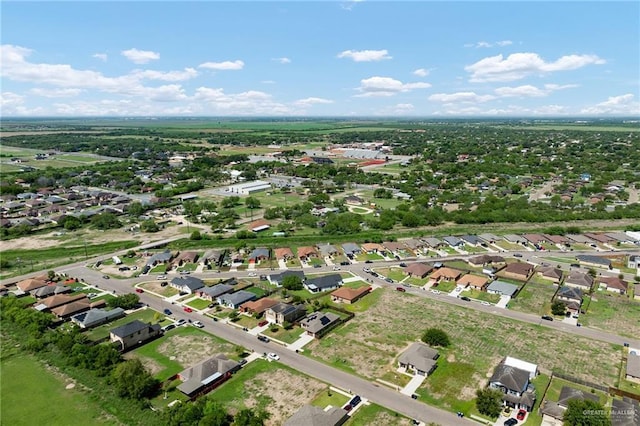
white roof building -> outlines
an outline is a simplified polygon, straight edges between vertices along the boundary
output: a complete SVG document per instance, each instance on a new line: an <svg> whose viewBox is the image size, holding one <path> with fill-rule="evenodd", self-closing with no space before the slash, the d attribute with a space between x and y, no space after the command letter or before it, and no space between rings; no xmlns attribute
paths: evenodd
<svg viewBox="0 0 640 426"><path fill-rule="evenodd" d="M529 373L530 380L534 378L538 373L538 369L536 364L531 363L511 357L507 356L502 364L523 370Z"/></svg>

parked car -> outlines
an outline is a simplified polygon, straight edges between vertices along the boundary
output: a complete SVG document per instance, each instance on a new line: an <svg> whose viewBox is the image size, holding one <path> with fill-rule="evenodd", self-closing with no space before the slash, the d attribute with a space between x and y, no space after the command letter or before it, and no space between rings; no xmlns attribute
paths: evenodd
<svg viewBox="0 0 640 426"><path fill-rule="evenodd" d="M164 311L163 311L165 315L169 316L172 315L172 311L168 309L164 309Z"/></svg>
<svg viewBox="0 0 640 426"><path fill-rule="evenodd" d="M490 303L486 301L482 301L481 304L485 306L491 306L491 303Z"/></svg>
<svg viewBox="0 0 640 426"><path fill-rule="evenodd" d="M340 265L345 266L347 266L351 264L351 263L347 261L344 261L340 262Z"/></svg>
<svg viewBox="0 0 640 426"><path fill-rule="evenodd" d="M267 343L271 340L267 337L262 335L258 335L257 339L265 343Z"/></svg>
<svg viewBox="0 0 640 426"><path fill-rule="evenodd" d="M352 410L353 406L350 404L348 404L344 406L343 409L348 412Z"/></svg>
<svg viewBox="0 0 640 426"><path fill-rule="evenodd" d="M249 271L248 276L253 277L257 276L258 275L254 272L250 272Z"/></svg>
<svg viewBox="0 0 640 426"><path fill-rule="evenodd" d="M165 332L173 329L177 327L176 326L175 324L169 324L165 326L161 329Z"/></svg>
<svg viewBox="0 0 640 426"><path fill-rule="evenodd" d="M213 308L218 304L215 302L211 303L208 305L208 308Z"/></svg>
<svg viewBox="0 0 640 426"><path fill-rule="evenodd" d="M189 275L191 272L187 270L184 270L179 272L181 275Z"/></svg>
<svg viewBox="0 0 640 426"><path fill-rule="evenodd" d="M110 279L110 276L107 275L103 275L102 278L105 279Z"/></svg>
<svg viewBox="0 0 640 426"><path fill-rule="evenodd" d="M195 321L194 323L193 321L193 325L198 328L203 328L204 326L204 324L203 323L199 321Z"/></svg>
<svg viewBox="0 0 640 426"><path fill-rule="evenodd" d="M364 262L369 264L372 263L373 263L373 261L369 259L368 259Z"/></svg>
<svg viewBox="0 0 640 426"><path fill-rule="evenodd" d="M157 275L157 280L163 280L167 278L166 275L159 275L158 277Z"/></svg>
<svg viewBox="0 0 640 426"><path fill-rule="evenodd" d="M396 287L396 290L402 292L406 292L406 289L402 287L398 286L400 287Z"/></svg>
<svg viewBox="0 0 640 426"><path fill-rule="evenodd" d="M271 360L278 361L280 359L278 355L274 353L268 353L267 356L268 359Z"/></svg>
<svg viewBox="0 0 640 426"><path fill-rule="evenodd" d="M333 271L339 271L341 268L337 266L334 266L333 269Z"/></svg>
<svg viewBox="0 0 640 426"><path fill-rule="evenodd" d="M517 424L518 422L519 421L514 418L509 418L504 422L504 426L513 426Z"/></svg>
<svg viewBox="0 0 640 426"><path fill-rule="evenodd" d="M168 285L168 281L162 281L160 285L162 286L160 287L166 287Z"/></svg>
<svg viewBox="0 0 640 426"><path fill-rule="evenodd" d="M315 268L320 268L323 266L319 264L316 264L312 266Z"/></svg>
<svg viewBox="0 0 640 426"><path fill-rule="evenodd" d="M186 320L182 319L180 319L176 322L176 326L180 326L186 324Z"/></svg>
<svg viewBox="0 0 640 426"><path fill-rule="evenodd" d="M185 308L184 306L184 311L188 313L192 313L193 312L192 308L191 308L187 306Z"/></svg>
<svg viewBox="0 0 640 426"><path fill-rule="evenodd" d="M525 417L527 413L527 411L523 409L520 409L517 414L516 417L517 419L521 421L524 420Z"/></svg>
<svg viewBox="0 0 640 426"><path fill-rule="evenodd" d="M518 253L516 253L512 256L520 258L523 257L522 254Z"/></svg>
<svg viewBox="0 0 640 426"><path fill-rule="evenodd" d="M509 417L511 413L512 410L511 407L507 406L505 406L502 412L502 415L505 417Z"/></svg>
<svg viewBox="0 0 640 426"><path fill-rule="evenodd" d="M264 321L260 321L258 324L258 326L262 327L263 326L267 325L268 323L268 321L266 320L262 320Z"/></svg>
<svg viewBox="0 0 640 426"><path fill-rule="evenodd" d="M436 294L440 294L440 291L438 290L433 289L429 291L433 292L432 293Z"/></svg>
<svg viewBox="0 0 640 426"><path fill-rule="evenodd" d="M144 293L144 290L140 288L136 288L135 291L137 293Z"/></svg>
<svg viewBox="0 0 640 426"><path fill-rule="evenodd" d="M461 300L466 301L471 301L471 299L470 298L466 296L464 296L460 297Z"/></svg>
<svg viewBox="0 0 640 426"><path fill-rule="evenodd" d="M361 401L361 397L359 395L355 395L351 400L349 403L350 405L354 407L358 405Z"/></svg>
<svg viewBox="0 0 640 426"><path fill-rule="evenodd" d="M543 315L541 318L541 319L549 321L553 321L553 317L548 315Z"/></svg>
<svg viewBox="0 0 640 426"><path fill-rule="evenodd" d="M398 265L401 267L405 267L408 265L404 262L402 262Z"/></svg>
<svg viewBox="0 0 640 426"><path fill-rule="evenodd" d="M580 268L580 264L574 263L570 265L571 267Z"/></svg>
<svg viewBox="0 0 640 426"><path fill-rule="evenodd" d="M394 280L390 278L385 278L385 281L389 283L394 283Z"/></svg>

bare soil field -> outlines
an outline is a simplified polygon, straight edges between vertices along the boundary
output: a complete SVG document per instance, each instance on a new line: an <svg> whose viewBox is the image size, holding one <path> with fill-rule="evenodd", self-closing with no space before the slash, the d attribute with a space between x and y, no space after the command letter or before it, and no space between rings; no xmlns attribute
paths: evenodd
<svg viewBox="0 0 640 426"><path fill-rule="evenodd" d="M508 355L538 364L543 373L553 370L561 371L589 381L605 384L613 384L619 363L619 354L612 345L544 328L426 299L401 294L389 290L384 293L375 307L357 316L348 323L322 339L307 346L312 355L332 364L372 379L380 377L396 368L396 359L409 342L418 341L423 331L431 327L441 328L451 337L452 345L450 349L440 350L443 356L439 367L421 388L437 399L471 399L475 390L484 384L502 358Z"/></svg>
<svg viewBox="0 0 640 426"><path fill-rule="evenodd" d="M213 339L205 335L195 334L197 335L174 335L169 337L163 344L158 347L158 353L173 359L183 366L192 366L205 359L219 353L233 353L235 347L231 344L220 344Z"/></svg>
<svg viewBox="0 0 640 426"><path fill-rule="evenodd" d="M321 391L325 389L326 385L308 377L291 373L283 369L278 369L274 371L260 373L244 383L247 396L244 402L247 407L252 408L260 406L260 401L254 396L259 394L260 398L272 401L264 407L270 414L270 418L266 421L265 425L280 425L296 412L298 408L312 400Z"/></svg>

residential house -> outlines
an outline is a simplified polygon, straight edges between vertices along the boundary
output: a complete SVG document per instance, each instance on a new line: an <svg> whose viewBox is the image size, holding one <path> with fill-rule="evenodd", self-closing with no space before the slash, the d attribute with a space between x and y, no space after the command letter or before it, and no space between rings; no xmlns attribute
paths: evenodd
<svg viewBox="0 0 640 426"><path fill-rule="evenodd" d="M178 378L183 382L176 388L186 395L193 398L194 396L205 394L230 378L232 374L240 368L240 363L230 359L223 354L219 354L207 359L192 367L187 368L178 374Z"/></svg>
<svg viewBox="0 0 640 426"><path fill-rule="evenodd" d="M291 249L287 247L283 247L285 248L275 248L274 251L274 255L277 261L278 260L289 261L295 257Z"/></svg>
<svg viewBox="0 0 640 426"><path fill-rule="evenodd" d="M255 248L251 253L249 257L249 262L257 263L263 261L268 260L270 257L270 250L267 248Z"/></svg>
<svg viewBox="0 0 640 426"><path fill-rule="evenodd" d="M574 400L589 400L595 402L599 402L599 398L597 395L580 390L567 386L563 386L561 390L559 398L557 402L546 400L543 403L541 407L541 412L543 415L543 424L554 424L557 422L563 422L564 414L568 406L569 401ZM554 420L545 421L546 417L549 417Z"/></svg>
<svg viewBox="0 0 640 426"><path fill-rule="evenodd" d="M233 285L225 284L217 284L210 287L204 287L197 290L198 295L202 298L213 301L217 299L220 296L227 293L233 291L234 287Z"/></svg>
<svg viewBox="0 0 640 426"><path fill-rule="evenodd" d="M212 250L207 250L204 254L199 260L205 265L209 265L222 266L225 258L226 250L220 250L210 249Z"/></svg>
<svg viewBox="0 0 640 426"><path fill-rule="evenodd" d="M408 349L399 356L398 361L399 367L412 372L417 375L423 376L427 376L433 372L437 366L436 361L439 357L439 352L424 343L418 342L414 342Z"/></svg>
<svg viewBox="0 0 640 426"><path fill-rule="evenodd" d="M604 244L615 242L615 239L608 236L604 233L590 233L588 232L583 235L597 242Z"/></svg>
<svg viewBox="0 0 640 426"><path fill-rule="evenodd" d="M629 255L627 263L627 267L631 269L640 269L640 255Z"/></svg>
<svg viewBox="0 0 640 426"><path fill-rule="evenodd" d="M17 283L17 288L22 291L26 293L31 292L47 285L47 281L40 279L30 278L21 281Z"/></svg>
<svg viewBox="0 0 640 426"><path fill-rule="evenodd" d="M342 287L336 290L331 293L331 297L333 302L349 304L352 304L371 292L371 287L367 286L361 286L363 287L356 288Z"/></svg>
<svg viewBox="0 0 640 426"><path fill-rule="evenodd" d="M176 267L181 267L188 263L196 263L196 262L198 258L198 253L196 252L191 251L188 251L178 254L172 263L178 266Z"/></svg>
<svg viewBox="0 0 640 426"><path fill-rule="evenodd" d="M220 305L228 307L232 309L238 309L243 303L254 300L257 298L256 294L243 290L241 290L234 293L228 293L218 296L217 301Z"/></svg>
<svg viewBox="0 0 640 426"><path fill-rule="evenodd" d="M556 245L562 246L567 245L569 244L569 240L567 237L560 235L551 235L545 234L546 239L552 243Z"/></svg>
<svg viewBox="0 0 640 426"><path fill-rule="evenodd" d="M625 379L636 383L640 383L640 356L635 351L631 351L628 355L627 360L626 372Z"/></svg>
<svg viewBox="0 0 640 426"><path fill-rule="evenodd" d="M628 282L617 277L600 277L598 279L599 283L599 287L608 291L621 294L625 294L628 289Z"/></svg>
<svg viewBox="0 0 640 426"><path fill-rule="evenodd" d="M431 265L424 263L417 262L415 263L410 263L404 268L403 272L409 276L423 279L434 269Z"/></svg>
<svg viewBox="0 0 640 426"><path fill-rule="evenodd" d="M58 319L65 320L77 314L94 308L98 308L106 306L106 302L104 300L100 300L95 302L91 302L88 298L83 298L73 302L62 305L55 308L51 309L51 313L53 313Z"/></svg>
<svg viewBox="0 0 640 426"><path fill-rule="evenodd" d="M276 299L264 298L254 301L250 301L243 303L240 307L240 312L246 313L252 315L259 315L263 314L266 310L279 303Z"/></svg>
<svg viewBox="0 0 640 426"><path fill-rule="evenodd" d="M343 245L342 243L342 248L346 256L351 257L360 254L362 251L358 245L354 243L344 243Z"/></svg>
<svg viewBox="0 0 640 426"><path fill-rule="evenodd" d="M425 247L426 243L423 241L419 239L405 239L401 241L406 247L415 252Z"/></svg>
<svg viewBox="0 0 640 426"><path fill-rule="evenodd" d="M446 267L442 267L437 269L432 273L429 280L438 283L441 281L455 281L462 275L461 271L452 268Z"/></svg>
<svg viewBox="0 0 640 426"><path fill-rule="evenodd" d="M160 264L166 264L170 262L173 256L169 250L165 250L164 252L156 253L154 255L150 256L146 263L146 265L152 268Z"/></svg>
<svg viewBox="0 0 640 426"><path fill-rule="evenodd" d="M516 294L519 289L519 287L513 284L498 280L492 282L486 287L486 291L491 294L498 294L502 296L508 296L512 297Z"/></svg>
<svg viewBox="0 0 640 426"><path fill-rule="evenodd" d="M308 315L300 321L300 326L305 330L307 334L313 336L314 338L318 338L327 333L330 329L339 324L342 321L338 315L331 312L323 312L317 311Z"/></svg>
<svg viewBox="0 0 640 426"><path fill-rule="evenodd" d="M340 287L343 283L342 278L340 274L330 274L326 275L307 279L304 283L305 288L312 293L316 293L335 289Z"/></svg>
<svg viewBox="0 0 640 426"><path fill-rule="evenodd" d="M86 298L86 294L82 293L74 295L60 294L51 296L44 299L39 302L34 308L39 311L49 311L54 308L80 300Z"/></svg>
<svg viewBox="0 0 640 426"><path fill-rule="evenodd" d="M354 195L350 195L346 197L345 196L344 201L346 204L358 206L364 204L365 202L366 201L362 198Z"/></svg>
<svg viewBox="0 0 640 426"><path fill-rule="evenodd" d="M582 302L583 293L580 288L564 286L558 290L555 299L561 301L566 305L567 309L573 313L579 313Z"/></svg>
<svg viewBox="0 0 640 426"><path fill-rule="evenodd" d="M532 274L535 268L533 265L525 262L515 262L508 265L499 273L506 278L509 278L521 281L527 281Z"/></svg>
<svg viewBox="0 0 640 426"><path fill-rule="evenodd" d="M488 285L488 278L471 274L467 274L460 278L457 282L457 286L465 287L470 287L475 290L480 291L485 291Z"/></svg>
<svg viewBox="0 0 640 426"><path fill-rule="evenodd" d="M340 407L331 407L325 410L323 408L307 404L305 404L292 416L284 422L283 426L298 426L302 425L315 426L339 426L345 423L349 418L347 411Z"/></svg>
<svg viewBox="0 0 640 426"><path fill-rule="evenodd" d="M385 252L385 248L381 244L375 243L365 243L360 245L363 251L369 254L376 254Z"/></svg>
<svg viewBox="0 0 640 426"><path fill-rule="evenodd" d="M491 255L485 254L483 255L475 256L468 259L468 263L472 266L478 267L479 266L484 266L496 264L500 264L505 263L504 257L496 255Z"/></svg>
<svg viewBox="0 0 640 426"><path fill-rule="evenodd" d="M508 234L503 236L504 239L508 242L514 244L526 245L528 241L524 238L521 236L513 234Z"/></svg>
<svg viewBox="0 0 640 426"><path fill-rule="evenodd" d="M548 241L546 236L542 234L523 234L522 237L530 243L536 246L537 246Z"/></svg>
<svg viewBox="0 0 640 426"><path fill-rule="evenodd" d="M530 382L531 379L530 372L516 366L506 364L504 361L496 367L493 374L489 380L489 388L500 390L503 394L502 398L503 404L512 408L523 409L530 412L534 406L536 398L535 389Z"/></svg>
<svg viewBox="0 0 640 426"><path fill-rule="evenodd" d="M318 258L318 253L315 247L313 246L302 246L297 249L298 258L306 262L313 258Z"/></svg>
<svg viewBox="0 0 640 426"><path fill-rule="evenodd" d="M472 235L464 235L459 238L466 244L476 247L481 246L482 242L478 236Z"/></svg>
<svg viewBox="0 0 640 426"><path fill-rule="evenodd" d="M589 292L592 288L594 280L590 275L586 274L576 271L571 271L565 279L563 284L566 286L581 288L584 291Z"/></svg>
<svg viewBox="0 0 640 426"><path fill-rule="evenodd" d="M434 249L438 249L443 247L447 244L445 243L439 239L434 237L426 237L428 238L423 238L423 241L430 247Z"/></svg>
<svg viewBox="0 0 640 426"><path fill-rule="evenodd" d="M300 318L306 315L306 310L303 304L293 305L281 302L272 306L265 311L265 319L271 323L274 323L280 325L284 324L285 322L292 323L296 321Z"/></svg>
<svg viewBox="0 0 640 426"><path fill-rule="evenodd" d="M193 294L204 287L204 283L201 279L191 276L180 276L173 278L170 282L170 286L174 287L180 291L180 293Z"/></svg>
<svg viewBox="0 0 640 426"><path fill-rule="evenodd" d="M298 276L303 282L307 279L303 271L295 270L287 270L277 274L272 274L267 277L270 283L279 287L282 286L282 281L288 276Z"/></svg>
<svg viewBox="0 0 640 426"><path fill-rule="evenodd" d="M403 253L404 252L408 251L408 247L403 243L401 242L397 242L391 241L389 242L384 242L383 245L386 251L395 255L399 255Z"/></svg>
<svg viewBox="0 0 640 426"><path fill-rule="evenodd" d="M336 247L332 245L327 243L327 244L318 245L317 247L323 257L332 257L340 254L339 250Z"/></svg>
<svg viewBox="0 0 640 426"><path fill-rule="evenodd" d="M464 241L457 237L453 236L445 236L447 237L443 237L443 241L446 243L451 247L456 248L460 248L464 246Z"/></svg>
<svg viewBox="0 0 640 426"><path fill-rule="evenodd" d="M35 290L30 293L38 299L43 299L53 295L68 293L73 292L72 288L66 285L46 285Z"/></svg>
<svg viewBox="0 0 640 426"><path fill-rule="evenodd" d="M120 343L120 349L124 351L159 336L161 332L161 326L158 324L145 323L139 320L136 320L115 328L110 331L110 341L116 343Z"/></svg>
<svg viewBox="0 0 640 426"><path fill-rule="evenodd" d="M477 236L487 244L493 244L502 239L502 238L490 233L482 233L484 234L480 234Z"/></svg>
<svg viewBox="0 0 640 426"><path fill-rule="evenodd" d="M612 403L611 418L612 426L636 426L640 424L640 401L625 397L622 399L614 399Z"/></svg>
<svg viewBox="0 0 640 426"><path fill-rule="evenodd" d="M124 309L118 307L111 310L101 309L97 308L72 316L70 320L83 329L89 329L125 316L125 312Z"/></svg>
<svg viewBox="0 0 640 426"><path fill-rule="evenodd" d="M598 256L588 255L577 255L576 258L580 263L584 265L597 267L610 269L612 268L612 264L610 259Z"/></svg>
<svg viewBox="0 0 640 426"><path fill-rule="evenodd" d="M549 266L550 267L541 267L536 270L537 275L543 278L551 281L557 284L561 282L563 276L563 272L561 269Z"/></svg>
<svg viewBox="0 0 640 426"><path fill-rule="evenodd" d="M594 240L590 238L585 235L579 234L567 234L566 236L570 241L572 243L584 244L588 245L593 244L596 242Z"/></svg>

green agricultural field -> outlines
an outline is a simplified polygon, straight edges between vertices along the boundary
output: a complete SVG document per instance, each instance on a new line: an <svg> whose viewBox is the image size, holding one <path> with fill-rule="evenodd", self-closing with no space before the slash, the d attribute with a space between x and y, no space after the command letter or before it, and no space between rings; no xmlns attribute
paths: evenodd
<svg viewBox="0 0 640 426"><path fill-rule="evenodd" d="M87 392L77 389L66 389L67 385L74 382L59 374L54 373L32 357L23 353L7 356L4 350L5 355L0 366L1 375L0 398L2 402L2 424L18 426L45 425L116 425L120 423L111 416L101 410Z"/></svg>

